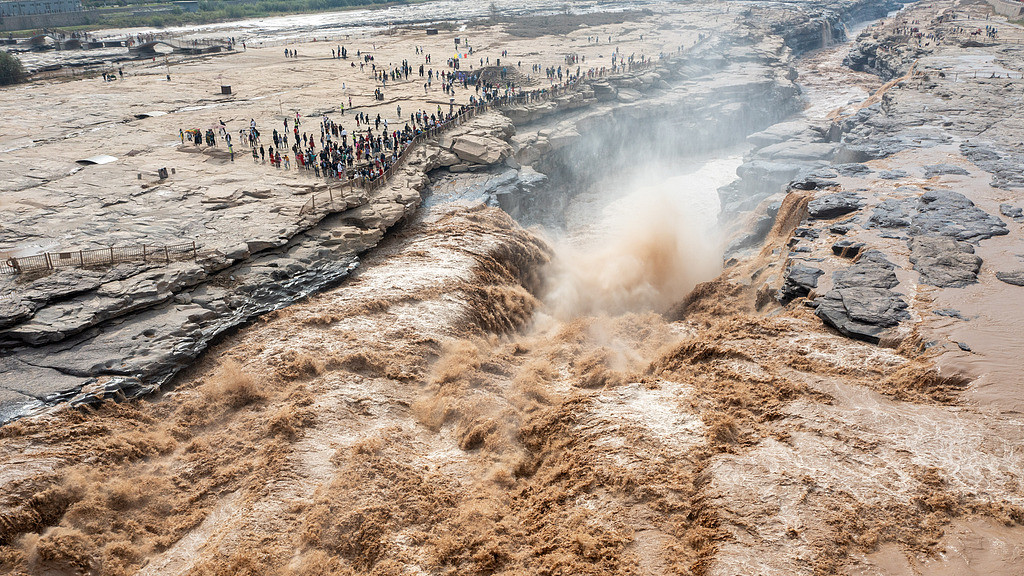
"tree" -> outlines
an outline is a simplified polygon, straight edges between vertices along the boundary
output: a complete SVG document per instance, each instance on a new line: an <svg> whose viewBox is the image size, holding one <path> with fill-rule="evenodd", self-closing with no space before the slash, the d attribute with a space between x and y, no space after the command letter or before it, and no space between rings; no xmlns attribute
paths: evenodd
<svg viewBox="0 0 1024 576"><path fill-rule="evenodd" d="M0 50L0 85L6 85L19 82L25 78L25 71L19 59L7 52Z"/></svg>

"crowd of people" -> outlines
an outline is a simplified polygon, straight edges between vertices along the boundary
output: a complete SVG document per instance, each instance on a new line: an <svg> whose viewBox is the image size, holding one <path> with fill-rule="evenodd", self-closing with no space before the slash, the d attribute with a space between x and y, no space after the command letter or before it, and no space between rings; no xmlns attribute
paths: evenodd
<svg viewBox="0 0 1024 576"><path fill-rule="evenodd" d="M999 30L995 25L987 24L982 27L969 25L951 24L956 22L969 20L954 12L941 15L933 21L923 26L919 20L905 20L892 29L895 35L904 37L918 45L926 46L933 42L937 43L949 39L958 42L966 38L974 38L983 37L994 40L998 37Z"/></svg>
<svg viewBox="0 0 1024 576"><path fill-rule="evenodd" d="M347 123L351 130L324 113L312 131L302 129L302 118L297 111L293 119L283 119L283 130L272 128L268 139L253 119L237 132L238 140L257 164L269 164L276 169L302 171L319 178L372 181L382 177L397 163L419 135L456 124L469 110L487 106L535 102L573 87L576 82L606 74L607 68L571 69L569 65L585 63L585 56L567 55L565 66L555 66L544 69L550 85L528 91L520 87L510 69L518 70L523 63L502 66L499 57L491 67L489 57L480 58L481 68L469 71L460 70L457 59L449 59L447 70L436 71L426 66L432 58L417 46L416 52L424 61L415 68L407 59L392 67L378 67L371 54L357 51L361 66L369 63L373 79L380 85L374 90L374 100L384 100L384 91L390 83L414 81L414 75L423 80L426 92L437 79L445 94L450 96L447 110L440 104L433 110L422 109L409 112L406 120L400 103L396 108L398 121L392 121L378 113L374 116L358 110ZM182 144L217 146L219 140L225 143L234 161L234 151L229 130L223 121L217 127L204 129L179 130ZM622 57L616 52L612 59L612 71L624 71L650 63L645 57ZM471 92L467 104L455 105L456 89ZM334 58L348 57L347 49L338 46L331 51ZM295 49L285 48L286 58L298 57ZM344 117L346 108L342 102L339 114ZM352 111L352 100L349 96L348 107ZM508 58L508 51L502 51L501 56Z"/></svg>

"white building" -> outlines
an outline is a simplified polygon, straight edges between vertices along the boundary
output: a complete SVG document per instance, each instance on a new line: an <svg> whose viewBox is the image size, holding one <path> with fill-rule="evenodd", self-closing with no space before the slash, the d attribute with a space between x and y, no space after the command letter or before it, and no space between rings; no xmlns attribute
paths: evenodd
<svg viewBox="0 0 1024 576"><path fill-rule="evenodd" d="M0 18L7 17L37 15L66 13L83 11L81 0L16 0L12 1L4 0L0 2Z"/></svg>

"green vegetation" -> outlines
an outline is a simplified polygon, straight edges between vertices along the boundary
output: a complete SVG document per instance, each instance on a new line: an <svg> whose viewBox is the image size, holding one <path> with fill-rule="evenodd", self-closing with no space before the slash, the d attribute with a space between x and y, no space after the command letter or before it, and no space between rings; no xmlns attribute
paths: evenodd
<svg viewBox="0 0 1024 576"><path fill-rule="evenodd" d="M160 27L207 23L277 15L337 10L373 5L404 4L403 0L200 0L198 12L187 12L176 6L168 10L155 11L151 13L126 12L103 15L87 27ZM85 8L107 8L127 5L138 10L165 8L173 0L119 0L115 1L85 0Z"/></svg>
<svg viewBox="0 0 1024 576"><path fill-rule="evenodd" d="M19 59L5 51L0 50L0 85L6 85L20 82L25 76L25 71Z"/></svg>

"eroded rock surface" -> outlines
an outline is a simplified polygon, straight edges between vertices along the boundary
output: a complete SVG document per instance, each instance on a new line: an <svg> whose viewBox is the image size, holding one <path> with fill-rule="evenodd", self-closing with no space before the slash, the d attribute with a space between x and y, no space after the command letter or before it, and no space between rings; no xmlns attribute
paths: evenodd
<svg viewBox="0 0 1024 576"><path fill-rule="evenodd" d="M887 260L881 252L870 250L862 255L855 264L844 270L835 272L833 276L833 288L824 295L815 300L815 313L826 323L845 335L877 344L889 328L897 326L900 322L909 318L907 311L908 305L901 294L891 290L900 283L894 271L896 266Z"/></svg>

